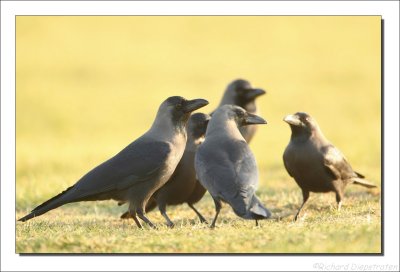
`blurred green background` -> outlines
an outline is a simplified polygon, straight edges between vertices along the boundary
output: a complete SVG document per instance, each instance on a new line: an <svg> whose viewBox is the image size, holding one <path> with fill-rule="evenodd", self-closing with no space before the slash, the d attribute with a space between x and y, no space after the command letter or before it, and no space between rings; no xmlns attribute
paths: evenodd
<svg viewBox="0 0 400 272"><path fill-rule="evenodd" d="M71 185L90 169L112 156L147 130L152 122L159 105L167 96L179 95L189 98L205 98L211 102L203 111L210 112L217 106L227 84L237 78L248 79L254 86L266 89L268 93L257 100L261 115L268 120L268 125L260 127L250 146L255 154L260 170L260 190L265 192L287 188L300 195L299 190L287 174L282 164L282 155L290 136L290 128L281 120L286 114L302 111L310 113L319 123L324 133L346 156L354 168L376 183L380 184L381 166L381 18L376 16L103 16L16 16L16 134L17 178L16 183L17 213L21 215L43 201Z"/></svg>

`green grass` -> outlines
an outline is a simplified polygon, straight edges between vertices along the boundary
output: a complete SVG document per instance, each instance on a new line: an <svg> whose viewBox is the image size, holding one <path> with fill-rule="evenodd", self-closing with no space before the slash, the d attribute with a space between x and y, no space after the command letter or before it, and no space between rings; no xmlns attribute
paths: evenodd
<svg viewBox="0 0 400 272"><path fill-rule="evenodd" d="M304 110L315 117L325 134L346 156L354 168L376 184L380 185L381 170L380 17L317 17L17 17L16 166L16 218L20 217L39 204L70 186L90 169L112 156L143 133L150 125L160 102L170 95L180 95L190 98L204 97L211 102L203 111L210 112L217 106L223 90L230 81L239 76L248 79L257 87L264 87L269 93L257 101L262 114L268 121L268 125L260 127L250 146L256 156L260 173L259 196L280 220L262 221L259 228L253 222L237 218L226 204L222 210L215 231L199 223L194 213L186 205L168 208L169 215L177 227L168 230L159 212L151 212L148 217L158 225L158 230L146 228L139 230L131 220L120 220L119 216L127 207L119 207L112 201L69 204L25 223L16 223L16 252L21 253L73 252L174 253L212 252L297 253L301 252L330 253L379 253L381 249L381 216L380 189L368 190L354 185L347 188L342 212L337 212L334 194L312 194L301 221L293 223L292 218L301 202L301 191L283 168L282 153L289 140L290 129L282 120L284 115ZM196 206L210 222L214 214L214 205L207 194Z"/></svg>
<svg viewBox="0 0 400 272"><path fill-rule="evenodd" d="M293 222L293 216L301 200L301 195L294 185L288 184L288 189L276 191L272 189L261 192L260 197L271 209L277 219L260 222L260 226L256 227L254 221L247 221L236 217L229 207L225 205L217 222L217 228L212 230L205 224L201 224L193 212L185 205L169 208L169 214L177 226L172 229L165 226L163 218L157 211L149 213L149 217L159 226L155 231L147 226L139 230L132 220L122 220L118 217L127 207L118 207L114 201L71 204L25 223L17 223L17 252L46 252L55 253L64 252L113 253L275 253L296 253L319 252L342 253L380 253L380 210L379 195L357 190L348 190L345 207L338 213L333 194L313 196L304 211L303 216L298 222ZM214 214L213 203L208 194L197 206L210 222ZM284 216L290 215L279 220L279 216Z"/></svg>

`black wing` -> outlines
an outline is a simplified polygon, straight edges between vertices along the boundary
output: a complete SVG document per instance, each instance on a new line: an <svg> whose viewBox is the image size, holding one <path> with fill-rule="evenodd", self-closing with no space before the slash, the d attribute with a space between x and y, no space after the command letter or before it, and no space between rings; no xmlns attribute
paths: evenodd
<svg viewBox="0 0 400 272"><path fill-rule="evenodd" d="M202 184L209 190L212 195L221 197L224 200L234 206L235 202L239 200L249 202L257 187L258 177L255 160L245 141L236 141L232 143L226 142L217 144L221 147L215 148L208 147L206 151L201 145L198 151L198 157L196 170Z"/></svg>
<svg viewBox="0 0 400 272"><path fill-rule="evenodd" d="M147 141L139 139L132 143L112 158L101 164L89 172L78 181L74 187L75 190L74 197L78 199L117 190L122 190L130 187L139 182L143 182L150 179L159 173L165 164L166 159L171 150L170 144L162 142Z"/></svg>
<svg viewBox="0 0 400 272"><path fill-rule="evenodd" d="M285 150L283 154L283 158L284 166L286 170L291 177L294 177L292 171L291 173L291 169L293 169L293 165L295 165L295 163L293 161L296 156L293 156L293 152L294 154L295 150L293 150L294 147L292 142L289 142L289 143Z"/></svg>

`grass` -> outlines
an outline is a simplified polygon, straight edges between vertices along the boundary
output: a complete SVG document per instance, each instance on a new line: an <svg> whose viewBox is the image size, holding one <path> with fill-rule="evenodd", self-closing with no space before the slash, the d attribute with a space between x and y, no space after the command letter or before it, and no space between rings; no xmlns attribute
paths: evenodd
<svg viewBox="0 0 400 272"><path fill-rule="evenodd" d="M163 218L156 211L148 215L159 227L155 230L150 228L138 229L132 220L122 220L118 217L125 209L117 208L115 202L72 204L67 207L56 210L46 215L17 226L17 252L29 253L33 252L62 253L75 252L98 253L263 253L297 253L318 252L341 253L380 253L380 215L379 195L352 190L347 195L345 208L337 213L333 195L314 196L305 210L303 218L295 223L292 216L277 220L261 221L259 227L255 226L254 221L245 221L236 217L226 204L214 230L209 229L208 225L200 223L192 211L186 205L168 209L169 213L176 225L173 229L166 227ZM269 206L276 216L294 213L301 199L297 190L271 191L259 195ZM211 198L207 195L197 206L210 221L214 213Z"/></svg>
<svg viewBox="0 0 400 272"><path fill-rule="evenodd" d="M222 210L215 231L199 223L194 213L186 205L167 208L176 228L168 229L157 211L148 215L158 226L157 230L146 228L139 230L132 221L120 220L119 216L127 207L119 207L112 201L69 204L25 223L16 223L16 253L80 252L104 253L206 253L210 252L227 253L379 253L381 249L381 205L380 190L368 190L354 185L347 188L342 212L337 212L334 194L313 194L304 211L305 215L299 222L292 223L293 215L301 202L301 191L283 168L282 153L289 139L290 130L282 120L284 115L304 110L316 118L325 134L346 156L354 168L365 175L375 184L380 185L381 171L380 16L342 17L80 17L41 17L17 16L17 26L16 157L16 218L20 217L37 205L68 187L89 170L116 153L143 133L150 125L160 102L170 95L180 95L190 98L203 97L211 102L203 111L210 112L217 106L223 90L230 81L238 77L246 78L256 86L266 88L269 93L257 101L262 115L269 121L268 125L260 127L250 146L256 156L260 173L259 196L280 220L261 221L261 227L255 227L254 221L246 221L236 217L226 204ZM214 205L207 194L196 206L210 222L214 214Z"/></svg>

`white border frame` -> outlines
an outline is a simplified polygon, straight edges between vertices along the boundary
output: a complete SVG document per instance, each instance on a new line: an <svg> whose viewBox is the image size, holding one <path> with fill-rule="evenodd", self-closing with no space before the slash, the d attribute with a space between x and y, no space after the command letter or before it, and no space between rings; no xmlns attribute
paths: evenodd
<svg viewBox="0 0 400 272"><path fill-rule="evenodd" d="M26 1L10 2L1 1L1 186L1 270L14 271L31 271L84 270L101 271L151 270L178 271L191 269L200 270L229 270L233 271L264 270L326 270L330 269L341 270L346 268L354 270L353 265L365 265L364 270L385 270L394 268L385 265L399 265L399 109L399 1L330 1L326 2L306 1L248 1L244 2L234 1L206 1L202 2L160 1L141 2L115 1L65 1L59 2L37 1ZM361 256L341 257L319 256L244 256L237 257L228 256L210 257L180 256L166 257L131 256L125 257L118 256L94 257L70 256L66 257L58 256L23 257L15 253L15 100L15 15L381 15L385 23L384 62L385 109L384 162L385 186L384 207L385 220L384 229L384 256Z"/></svg>

